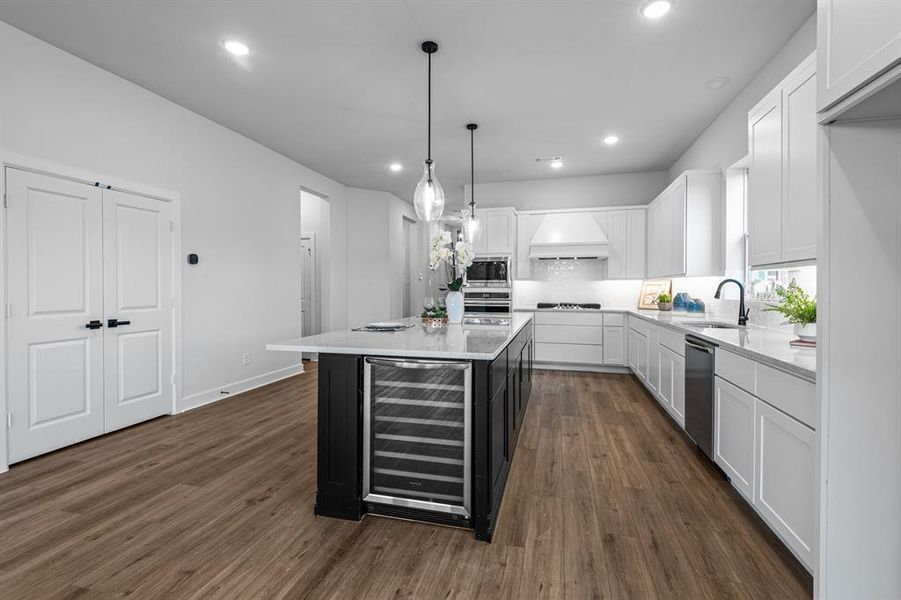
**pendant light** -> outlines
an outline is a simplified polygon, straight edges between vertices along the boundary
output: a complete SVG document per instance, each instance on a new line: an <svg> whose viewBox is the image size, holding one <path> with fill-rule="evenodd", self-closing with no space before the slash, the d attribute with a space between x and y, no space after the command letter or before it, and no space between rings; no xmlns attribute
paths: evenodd
<svg viewBox="0 0 901 600"><path fill-rule="evenodd" d="M474 168L474 132L479 126L475 123L470 123L465 126L470 131L471 153L471 189L470 200L468 208L464 205L462 212L463 228L466 240L470 245L474 244L479 232L479 224L475 212L475 203L474 199L475 191Z"/></svg>
<svg viewBox="0 0 901 600"><path fill-rule="evenodd" d="M427 158L425 162L423 175L416 187L413 198L414 208L419 219L423 221L434 221L441 217L444 208L445 198L444 192L434 173L435 165L431 157L431 57L438 49L438 44L433 41L422 42L421 48L428 56L428 113Z"/></svg>

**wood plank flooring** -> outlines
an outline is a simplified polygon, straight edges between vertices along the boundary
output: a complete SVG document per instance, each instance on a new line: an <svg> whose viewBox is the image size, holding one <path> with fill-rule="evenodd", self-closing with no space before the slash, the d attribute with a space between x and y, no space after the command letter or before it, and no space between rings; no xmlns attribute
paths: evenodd
<svg viewBox="0 0 901 600"><path fill-rule="evenodd" d="M537 371L532 396L512 469L494 543L477 543L468 531L375 517L356 523L313 516L317 373L312 362L305 374L175 417L165 417L17 465L0 478L0 596L5 599L208 598L418 598L571 598L810 598L811 580L713 469L704 461L632 376Z"/></svg>

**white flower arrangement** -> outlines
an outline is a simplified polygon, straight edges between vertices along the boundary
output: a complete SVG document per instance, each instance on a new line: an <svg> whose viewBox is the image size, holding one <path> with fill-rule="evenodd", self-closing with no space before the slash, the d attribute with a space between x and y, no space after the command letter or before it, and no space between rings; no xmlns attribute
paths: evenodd
<svg viewBox="0 0 901 600"><path fill-rule="evenodd" d="M464 241L453 242L449 231L441 230L431 240L429 259L429 269L434 271L444 264L449 288L457 292L462 285L462 279L468 267L472 265L475 255L470 245Z"/></svg>

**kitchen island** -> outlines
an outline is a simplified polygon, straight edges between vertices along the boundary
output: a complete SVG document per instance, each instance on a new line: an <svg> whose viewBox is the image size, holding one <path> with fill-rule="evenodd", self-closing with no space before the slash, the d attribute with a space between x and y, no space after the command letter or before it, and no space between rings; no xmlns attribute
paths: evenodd
<svg viewBox="0 0 901 600"><path fill-rule="evenodd" d="M370 513L471 528L478 540L491 541L531 388L533 355L532 315L516 313L503 325L463 324L434 329L422 325L415 317L402 322L413 327L395 332L337 331L269 344L267 350L318 353L317 495L314 510L316 515L357 520Z"/></svg>

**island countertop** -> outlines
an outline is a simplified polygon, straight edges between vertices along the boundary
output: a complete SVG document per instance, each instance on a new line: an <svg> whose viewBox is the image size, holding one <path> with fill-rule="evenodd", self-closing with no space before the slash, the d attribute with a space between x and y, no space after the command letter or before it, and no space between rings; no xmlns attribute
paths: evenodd
<svg viewBox="0 0 901 600"><path fill-rule="evenodd" d="M335 331L268 344L266 350L279 351L419 358L437 358L467 360L494 360L521 330L533 320L530 313L513 313L510 326L452 324L433 330L422 325L418 316L399 321L414 327L396 332L375 332L344 330Z"/></svg>

